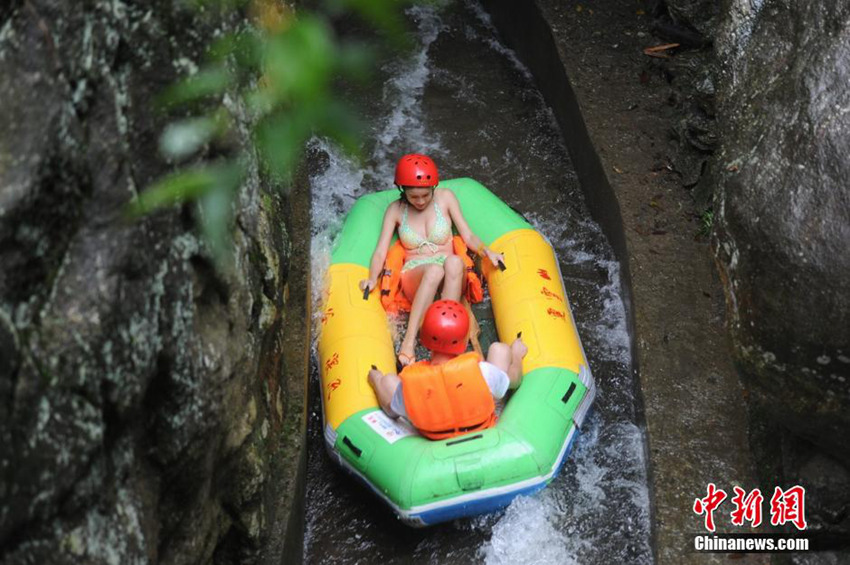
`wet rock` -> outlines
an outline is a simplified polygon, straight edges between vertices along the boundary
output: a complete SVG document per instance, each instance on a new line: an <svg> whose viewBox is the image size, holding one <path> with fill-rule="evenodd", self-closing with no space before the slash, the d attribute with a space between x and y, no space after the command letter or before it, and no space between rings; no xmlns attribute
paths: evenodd
<svg viewBox="0 0 850 565"><path fill-rule="evenodd" d="M783 443L784 466L787 484L804 484L807 494L807 503L806 516L809 527L813 529L836 528L846 532L850 527L850 469L835 459L826 455L806 442L790 436Z"/></svg>
<svg viewBox="0 0 850 565"><path fill-rule="evenodd" d="M850 461L850 298L847 282L850 278L850 192L848 188L850 137L850 43L846 33L850 20L850 4L836 0L807 3L769 3L733 2L716 42L722 71L719 93L722 141L717 159L716 230L714 246L727 297L728 316L736 357L750 391L777 421L846 464Z"/></svg>
<svg viewBox="0 0 850 565"><path fill-rule="evenodd" d="M266 397L257 372L266 343L279 343L289 257L283 205L268 182L253 173L239 193L232 272L216 272L194 230L192 206L165 211L131 224L122 214L132 197L170 169L158 156L156 141L166 118L153 110L153 99L165 86L200 62L205 39L234 24L206 18L176 2L68 2L31 0L0 9L0 162L0 563L209 563L235 527L239 532L233 556L243 545L255 549L269 532L257 509L270 505L260 494L230 497L229 492L262 493L276 455L273 449L246 449L246 445L277 445L281 430L261 424L280 415ZM261 376L277 392L282 370Z"/></svg>
<svg viewBox="0 0 850 565"><path fill-rule="evenodd" d="M672 58L660 60L664 71L676 91L678 100L692 105L694 109L698 109L706 115L713 118L715 114L715 97L716 91L714 81L716 72L713 54L708 50L688 50L686 51L678 51Z"/></svg>
<svg viewBox="0 0 850 565"><path fill-rule="evenodd" d="M4 311L0 310L0 375L7 375L10 377L0 381L0 394L3 398L7 398L11 397L14 386L14 379L17 373L20 361L19 339L14 325L12 321ZM0 414L6 415L5 411L9 408L4 402L0 407Z"/></svg>
<svg viewBox="0 0 850 565"><path fill-rule="evenodd" d="M704 172L716 145L715 126L715 121L695 111L686 117L682 117L674 128L673 135L678 142L678 149L673 162L673 167L682 177L682 184L686 187L692 187L697 184Z"/></svg>
<svg viewBox="0 0 850 565"><path fill-rule="evenodd" d="M658 3L662 12L666 9L671 24L670 29L679 29L678 35L670 35L670 40L677 40L681 43L688 43L688 38L699 36L710 38L713 34L720 12L720 5L712 0L664 0ZM689 33L685 32L689 30L694 30L699 34ZM693 43L697 43L697 39L693 39L689 41L694 47ZM673 33L669 30L668 34Z"/></svg>
<svg viewBox="0 0 850 565"><path fill-rule="evenodd" d="M676 24L670 19L674 6L661 4L651 31L660 41L680 43L680 47L671 51L667 58L653 59L652 64L660 68L672 87L669 101L676 109L679 118L671 128L671 136L676 146L669 157L674 169L681 177L683 187L692 188L699 183L700 187L695 193L699 205L704 208L711 196L711 189L707 187L704 178L717 143L716 122L716 70L714 53L710 47L711 35L705 36L682 23ZM704 26L707 33L714 30L714 14Z"/></svg>
<svg viewBox="0 0 850 565"><path fill-rule="evenodd" d="M710 60L705 52L693 52L679 55L659 63L670 80L672 89L670 102L676 106L678 118L671 126L670 136L675 143L670 159L673 168L681 177L682 186L692 188L700 182L707 170L707 165L717 146L716 122L715 118L713 77L710 68L702 65Z"/></svg>

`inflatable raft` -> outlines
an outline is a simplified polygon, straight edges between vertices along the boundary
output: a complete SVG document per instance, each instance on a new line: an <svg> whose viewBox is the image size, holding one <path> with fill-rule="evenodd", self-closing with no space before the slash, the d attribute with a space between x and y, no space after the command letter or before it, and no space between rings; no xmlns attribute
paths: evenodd
<svg viewBox="0 0 850 565"><path fill-rule="evenodd" d="M319 350L325 442L332 458L363 481L408 525L422 526L497 510L519 495L538 491L556 476L595 397L595 384L578 336L554 252L547 240L520 216L479 183L469 178L440 182L456 194L471 229L490 247L505 256L505 270L483 265L500 339L509 343L520 332L529 350L523 364L523 383L508 400L495 427L446 440L432 441L421 437L404 419L392 420L381 411L366 377L372 364L383 372L395 372L395 356L388 319L376 290L365 299L357 284L368 276L369 263L379 235L385 208L399 195L395 189L361 197L349 212L332 253L321 320Z"/></svg>

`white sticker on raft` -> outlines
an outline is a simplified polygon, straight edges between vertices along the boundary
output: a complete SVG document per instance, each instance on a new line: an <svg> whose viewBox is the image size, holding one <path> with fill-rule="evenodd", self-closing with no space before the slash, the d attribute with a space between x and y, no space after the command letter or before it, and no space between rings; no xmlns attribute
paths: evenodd
<svg viewBox="0 0 850 565"><path fill-rule="evenodd" d="M573 420L577 427L581 428L585 418L596 396L596 388L595 381L588 367L582 364L580 367L579 376L582 382L587 388L586 394L573 415Z"/></svg>
<svg viewBox="0 0 850 565"><path fill-rule="evenodd" d="M336 442L337 434L331 425L326 423L324 433L326 443L329 448L333 448Z"/></svg>
<svg viewBox="0 0 850 565"><path fill-rule="evenodd" d="M409 436L418 435L415 429L402 419L395 420L386 415L383 411L379 410L365 414L362 418L378 435L385 439L388 443L392 444L401 439Z"/></svg>

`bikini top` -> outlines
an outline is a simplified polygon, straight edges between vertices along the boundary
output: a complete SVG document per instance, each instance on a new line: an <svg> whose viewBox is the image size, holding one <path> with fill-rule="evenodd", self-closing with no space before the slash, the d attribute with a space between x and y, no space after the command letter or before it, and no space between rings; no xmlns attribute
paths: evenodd
<svg viewBox="0 0 850 565"><path fill-rule="evenodd" d="M423 252L423 248L428 249L432 255L438 251L438 246L448 242L452 234L450 225L445 218L435 200L434 205L436 216L436 220L429 236L425 238L411 228L407 222L409 204L405 203L403 214L399 228L399 238L405 248L409 250L416 249L421 255Z"/></svg>

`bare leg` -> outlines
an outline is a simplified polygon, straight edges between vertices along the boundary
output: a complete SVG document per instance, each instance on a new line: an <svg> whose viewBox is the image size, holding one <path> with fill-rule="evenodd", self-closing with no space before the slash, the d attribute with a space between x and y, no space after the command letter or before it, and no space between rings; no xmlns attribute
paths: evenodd
<svg viewBox="0 0 850 565"><path fill-rule="evenodd" d="M407 329L400 348L399 355L403 355L412 361L415 354L415 342L425 311L433 301L438 288L444 277L444 271L442 266L433 264L418 267L402 275L402 288L405 295L409 298L413 296L410 315Z"/></svg>
<svg viewBox="0 0 850 565"><path fill-rule="evenodd" d="M516 338L510 346L511 356L511 360L509 370L507 371L511 384L511 388L517 388L521 383L523 375L522 368L522 361L528 352L528 348L520 338Z"/></svg>
<svg viewBox="0 0 850 565"><path fill-rule="evenodd" d="M400 383L400 379L397 375L390 373L384 374L374 369L369 372L368 377L369 382L374 390L381 407L388 416L395 418L399 416L390 407L392 399L396 389Z"/></svg>
<svg viewBox="0 0 850 565"><path fill-rule="evenodd" d="M501 342L493 342L488 349L487 360L490 363L496 366L507 373L510 367L511 355L510 347L506 344Z"/></svg>
<svg viewBox="0 0 850 565"><path fill-rule="evenodd" d="M494 342L488 350L487 361L505 371L508 375L511 388L516 388L520 384L522 377L522 360L527 353L527 347L520 339L516 339L510 346L501 342Z"/></svg>
<svg viewBox="0 0 850 565"><path fill-rule="evenodd" d="M462 289L464 270L463 260L458 255L449 255L446 259L443 267L445 274L441 296L442 299L460 301Z"/></svg>

